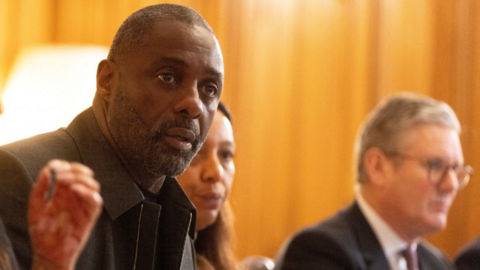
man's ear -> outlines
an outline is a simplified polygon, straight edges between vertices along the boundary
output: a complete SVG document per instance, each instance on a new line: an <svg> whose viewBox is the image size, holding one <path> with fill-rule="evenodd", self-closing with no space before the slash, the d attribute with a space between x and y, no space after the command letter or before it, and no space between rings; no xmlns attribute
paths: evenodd
<svg viewBox="0 0 480 270"><path fill-rule="evenodd" d="M392 164L388 158L385 155L382 150L376 147L372 147L366 151L364 158L365 166L369 178L369 182L376 186L384 186L388 183L389 175L391 168Z"/></svg>
<svg viewBox="0 0 480 270"><path fill-rule="evenodd" d="M115 64L111 61L107 59L103 59L99 64L97 70L97 93L108 103L112 95L112 90L115 84L118 77L118 72Z"/></svg>

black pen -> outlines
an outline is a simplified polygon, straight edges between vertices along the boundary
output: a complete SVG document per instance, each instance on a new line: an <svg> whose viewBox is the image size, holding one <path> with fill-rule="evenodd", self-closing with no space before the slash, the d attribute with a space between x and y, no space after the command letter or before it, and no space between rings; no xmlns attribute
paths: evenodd
<svg viewBox="0 0 480 270"><path fill-rule="evenodd" d="M47 202L52 198L56 183L56 175L54 170L52 169L50 169L50 175L51 175L48 189L45 196L45 201Z"/></svg>

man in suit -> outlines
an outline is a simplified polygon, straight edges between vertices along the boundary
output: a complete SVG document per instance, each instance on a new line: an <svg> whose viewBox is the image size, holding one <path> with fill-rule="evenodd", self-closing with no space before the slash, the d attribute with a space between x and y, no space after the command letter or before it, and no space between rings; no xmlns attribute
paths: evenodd
<svg viewBox="0 0 480 270"><path fill-rule="evenodd" d="M216 111L223 86L223 59L216 37L207 22L195 11L187 7L170 4L162 4L144 8L132 14L121 26L114 39L107 59L100 62L97 71L97 88L92 107L79 114L67 128L0 147L0 212L17 258L23 269L28 269L32 262L26 217L28 193L33 182L32 177L50 160L55 158L83 163L92 169L101 187L101 195L104 201L104 208L77 263L77 269L195 269L195 256L192 241L195 235L196 210L174 177L183 172L199 149L206 137Z"/></svg>
<svg viewBox="0 0 480 270"><path fill-rule="evenodd" d="M421 240L422 236L441 229L446 226L448 212L458 189L465 186L469 178L469 168L464 168L462 151L459 139L460 125L454 113L448 105L430 98L411 94L402 94L390 98L383 102L370 114L359 133L356 144L357 166L357 194L355 202L348 208L339 212L333 217L314 226L302 230L286 243L277 258L276 269L319 269L406 270L429 269L434 270L453 269L451 265L438 250Z"/></svg>
<svg viewBox="0 0 480 270"><path fill-rule="evenodd" d="M460 252L455 260L455 265L457 269L458 270L480 270L480 238L477 238L476 240L471 243L465 248Z"/></svg>

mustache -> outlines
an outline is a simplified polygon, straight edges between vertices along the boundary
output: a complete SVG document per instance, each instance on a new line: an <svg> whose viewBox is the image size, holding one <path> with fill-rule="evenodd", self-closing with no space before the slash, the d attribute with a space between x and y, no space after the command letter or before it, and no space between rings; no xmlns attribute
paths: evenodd
<svg viewBox="0 0 480 270"><path fill-rule="evenodd" d="M195 135L195 139L194 143L197 144L200 142L200 129L199 125L196 124L194 120L190 119L181 118L177 118L175 119L163 122L159 128L158 127L155 134L155 138L158 139L164 136L167 130L171 129L172 128L181 128L186 129L192 131Z"/></svg>

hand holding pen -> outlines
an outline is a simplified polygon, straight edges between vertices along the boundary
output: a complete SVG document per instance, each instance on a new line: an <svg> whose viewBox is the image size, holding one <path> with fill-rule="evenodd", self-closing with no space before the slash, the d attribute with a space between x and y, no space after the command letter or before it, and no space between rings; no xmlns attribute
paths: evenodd
<svg viewBox="0 0 480 270"><path fill-rule="evenodd" d="M75 262L80 254L101 211L103 202L99 193L99 184L93 177L93 172L87 167L78 163L71 163L59 160L52 160L40 173L37 181L32 188L28 212L29 231L34 255L32 269L36 267L46 269L74 269Z"/></svg>

